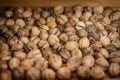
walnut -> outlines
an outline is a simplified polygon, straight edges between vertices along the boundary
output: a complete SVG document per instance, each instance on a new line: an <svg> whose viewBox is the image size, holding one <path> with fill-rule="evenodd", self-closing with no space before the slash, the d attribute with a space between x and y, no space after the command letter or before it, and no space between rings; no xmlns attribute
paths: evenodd
<svg viewBox="0 0 120 80"><path fill-rule="evenodd" d="M55 35L52 35L52 34L48 37L48 41L50 45L53 45L59 42L59 38Z"/></svg>
<svg viewBox="0 0 120 80"><path fill-rule="evenodd" d="M23 44L19 43L14 44L11 48L11 51L21 50L23 48Z"/></svg>
<svg viewBox="0 0 120 80"><path fill-rule="evenodd" d="M72 34L73 35L69 36L69 41L78 41L79 39L78 35Z"/></svg>
<svg viewBox="0 0 120 80"><path fill-rule="evenodd" d="M33 18L36 20L37 20L41 17L40 16L39 12L34 12L33 14Z"/></svg>
<svg viewBox="0 0 120 80"><path fill-rule="evenodd" d="M51 67L56 70L58 70L62 65L63 64L62 59L59 55L55 54L51 54L48 60L50 67Z"/></svg>
<svg viewBox="0 0 120 80"><path fill-rule="evenodd" d="M40 40L38 43L38 47L40 48L44 48L49 47L49 45L48 41L44 40Z"/></svg>
<svg viewBox="0 0 120 80"><path fill-rule="evenodd" d="M73 49L71 52L72 57L76 56L77 57L78 56L82 58L82 53L80 49L76 48L77 49Z"/></svg>
<svg viewBox="0 0 120 80"><path fill-rule="evenodd" d="M101 14L102 13L104 9L103 10L103 6L97 6L93 8L93 12L97 14Z"/></svg>
<svg viewBox="0 0 120 80"><path fill-rule="evenodd" d="M25 76L26 74L26 79L29 80L40 80L40 71L36 68L33 67L27 70Z"/></svg>
<svg viewBox="0 0 120 80"><path fill-rule="evenodd" d="M110 16L111 21L119 20L120 16L120 11L118 10L116 10L112 12Z"/></svg>
<svg viewBox="0 0 120 80"><path fill-rule="evenodd" d="M17 34L18 37L28 37L29 35L29 33L27 29L23 28L19 29L19 30Z"/></svg>
<svg viewBox="0 0 120 80"><path fill-rule="evenodd" d="M3 70L0 74L0 80L12 80L12 75L10 71L11 70Z"/></svg>
<svg viewBox="0 0 120 80"><path fill-rule="evenodd" d="M0 69L3 70L8 69L8 65L6 61L0 61Z"/></svg>
<svg viewBox="0 0 120 80"><path fill-rule="evenodd" d="M9 51L3 50L5 51L1 51L0 54L0 59L4 61L7 61L11 59L11 52Z"/></svg>
<svg viewBox="0 0 120 80"><path fill-rule="evenodd" d="M59 35L59 39L64 42L67 42L68 40L68 35L66 33L62 33Z"/></svg>
<svg viewBox="0 0 120 80"><path fill-rule="evenodd" d="M76 33L76 30L72 27L67 27L64 29L64 33L65 31L67 35L70 36L71 36L71 35Z"/></svg>
<svg viewBox="0 0 120 80"><path fill-rule="evenodd" d="M49 35L47 31L43 29L41 29L40 32L40 38L43 40L47 40Z"/></svg>
<svg viewBox="0 0 120 80"><path fill-rule="evenodd" d="M42 12L41 10L41 17L45 18L44 19L50 16L50 14L47 10L43 10Z"/></svg>
<svg viewBox="0 0 120 80"><path fill-rule="evenodd" d="M50 55L54 53L52 49L53 48L47 47L46 47L41 50L42 52L42 54L44 58L48 58Z"/></svg>
<svg viewBox="0 0 120 80"><path fill-rule="evenodd" d="M13 79L14 78L15 80L19 80L24 79L24 74L25 72L23 68L19 67L12 70Z"/></svg>
<svg viewBox="0 0 120 80"><path fill-rule="evenodd" d="M6 25L9 26L9 27L14 25L15 23L16 22L12 19L8 19L6 22Z"/></svg>
<svg viewBox="0 0 120 80"><path fill-rule="evenodd" d="M70 79L71 77L71 71L66 67L62 67L58 69L56 73L57 77L61 79Z"/></svg>
<svg viewBox="0 0 120 80"><path fill-rule="evenodd" d="M48 17L47 20L47 26L50 28L55 28L57 25L55 21L55 18L53 17Z"/></svg>
<svg viewBox="0 0 120 80"><path fill-rule="evenodd" d="M61 49L59 52L59 54L62 58L64 62L70 58L71 56L70 52L66 49Z"/></svg>
<svg viewBox="0 0 120 80"><path fill-rule="evenodd" d="M103 70L99 67L95 66L96 67L92 67L91 72L91 76L95 79L101 79L105 77L105 74Z"/></svg>
<svg viewBox="0 0 120 80"><path fill-rule="evenodd" d="M57 18L57 22L62 25L64 25L68 20L68 18L64 15L59 15Z"/></svg>
<svg viewBox="0 0 120 80"><path fill-rule="evenodd" d="M33 59L31 58L37 59L42 57L42 55L39 49L34 49L30 51L26 56L26 58Z"/></svg>
<svg viewBox="0 0 120 80"><path fill-rule="evenodd" d="M91 77L90 76L90 71L89 67L83 66L79 66L77 70L77 73L79 77L83 78L83 79Z"/></svg>
<svg viewBox="0 0 120 80"><path fill-rule="evenodd" d="M111 63L109 67L109 72L111 76L118 76L120 72L120 65L117 63Z"/></svg>
<svg viewBox="0 0 120 80"><path fill-rule="evenodd" d="M20 51L15 51L14 53L14 57L15 57L21 60L26 58L26 53L25 52L18 50Z"/></svg>
<svg viewBox="0 0 120 80"><path fill-rule="evenodd" d="M98 58L95 62L96 65L100 67L104 70L107 70L109 66L109 62L105 59L101 57L102 58Z"/></svg>
<svg viewBox="0 0 120 80"><path fill-rule="evenodd" d="M90 43L89 39L86 37L82 38L79 40L79 47L81 48L85 48L89 47Z"/></svg>
<svg viewBox="0 0 120 80"><path fill-rule="evenodd" d="M103 16L105 17L109 17L113 10L111 7L107 6L108 7L104 7Z"/></svg>
<svg viewBox="0 0 120 80"><path fill-rule="evenodd" d="M3 42L0 46L0 53L2 51L6 51L4 50L9 51L9 47L8 44L4 43Z"/></svg>
<svg viewBox="0 0 120 80"><path fill-rule="evenodd" d="M69 50L74 50L72 49L78 48L78 43L75 41L68 41L67 43L66 41L65 48Z"/></svg>
<svg viewBox="0 0 120 80"><path fill-rule="evenodd" d="M34 67L40 70L41 71L42 71L48 68L48 61L41 57L41 58L38 59L35 63Z"/></svg>
<svg viewBox="0 0 120 80"><path fill-rule="evenodd" d="M33 60L31 59L24 59L20 62L20 66L24 69L30 69L33 65Z"/></svg>
<svg viewBox="0 0 120 80"><path fill-rule="evenodd" d="M109 53L105 48L101 48L98 50L99 51L95 53L95 55L97 58L100 57L109 58Z"/></svg>
<svg viewBox="0 0 120 80"><path fill-rule="evenodd" d="M12 58L11 60L10 58L9 65L10 69L12 70L18 67L19 67L20 61L18 58Z"/></svg>
<svg viewBox="0 0 120 80"><path fill-rule="evenodd" d="M108 38L112 41L117 40L119 37L119 33L117 32L111 32L108 34Z"/></svg>
<svg viewBox="0 0 120 80"><path fill-rule="evenodd" d="M20 27L21 28L22 28L26 25L25 24L24 20L20 19L17 19L16 21L16 25Z"/></svg>
<svg viewBox="0 0 120 80"><path fill-rule="evenodd" d="M30 41L28 43L24 45L24 48L25 52L28 52L34 49L37 49L37 46L34 42Z"/></svg>
<svg viewBox="0 0 120 80"><path fill-rule="evenodd" d="M93 56L89 55L85 55L82 59L82 65L89 67L93 67L94 65L94 60Z"/></svg>
<svg viewBox="0 0 120 80"><path fill-rule="evenodd" d="M88 33L85 29L79 29L81 30L77 30L77 33L79 37L84 38L82 37L87 37Z"/></svg>
<svg viewBox="0 0 120 80"><path fill-rule="evenodd" d="M42 71L42 79L47 80L54 80L56 76L55 72L51 69L49 68L48 68Z"/></svg>
<svg viewBox="0 0 120 80"><path fill-rule="evenodd" d="M49 34L50 34L58 36L60 35L60 30L57 28L53 28L49 30Z"/></svg>
<svg viewBox="0 0 120 80"><path fill-rule="evenodd" d="M78 56L73 57L69 58L66 64L68 68L72 71L76 70L79 66L81 63L81 58Z"/></svg>
<svg viewBox="0 0 120 80"><path fill-rule="evenodd" d="M14 13L10 10L6 10L8 11L5 11L5 14L6 18L11 18L12 17Z"/></svg>
<svg viewBox="0 0 120 80"><path fill-rule="evenodd" d="M21 43L27 44L29 41L28 37L20 37L20 40L23 42Z"/></svg>
<svg viewBox="0 0 120 80"><path fill-rule="evenodd" d="M32 12L29 10L27 10L22 13L22 14L24 18L28 18L32 16Z"/></svg>
<svg viewBox="0 0 120 80"><path fill-rule="evenodd" d="M54 9L54 13L57 15L59 15L63 13L64 9L64 7L62 6L55 6Z"/></svg>
<svg viewBox="0 0 120 80"><path fill-rule="evenodd" d="M34 27L31 29L31 33L30 36L33 37L37 37L40 33L40 31L38 27Z"/></svg>
<svg viewBox="0 0 120 80"><path fill-rule="evenodd" d="M110 41L108 37L106 36L102 36L100 39L101 42L103 46L107 46L106 45L110 44Z"/></svg>
<svg viewBox="0 0 120 80"><path fill-rule="evenodd" d="M80 21L76 24L76 27L75 25L76 30L79 30L85 27L86 27L84 22Z"/></svg>

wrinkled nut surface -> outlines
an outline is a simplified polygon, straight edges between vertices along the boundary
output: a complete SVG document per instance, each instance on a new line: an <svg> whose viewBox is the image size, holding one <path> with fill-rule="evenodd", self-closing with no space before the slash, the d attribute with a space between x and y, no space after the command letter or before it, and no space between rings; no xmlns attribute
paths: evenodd
<svg viewBox="0 0 120 80"><path fill-rule="evenodd" d="M55 71L54 73L53 69L48 69L50 68L43 70L42 75L42 79L49 80L54 80L56 76Z"/></svg>
<svg viewBox="0 0 120 80"><path fill-rule="evenodd" d="M26 53L22 51L15 51L14 53L14 57L15 57L21 60L25 58L26 57Z"/></svg>
<svg viewBox="0 0 120 80"><path fill-rule="evenodd" d="M77 70L77 73L79 77L83 78L83 79L91 77L90 76L90 71L89 67L83 66L79 66Z"/></svg>
<svg viewBox="0 0 120 80"><path fill-rule="evenodd" d="M18 67L19 67L20 61L18 58L12 58L11 60L10 58L9 65L10 69L12 70Z"/></svg>
<svg viewBox="0 0 120 80"><path fill-rule="evenodd" d="M0 80L12 80L12 75L10 71L11 70L5 70L1 72L0 75Z"/></svg>
<svg viewBox="0 0 120 80"><path fill-rule="evenodd" d="M83 57L82 60L82 65L89 67L93 67L94 65L94 61L95 63L93 56L89 55L87 55Z"/></svg>
<svg viewBox="0 0 120 80"><path fill-rule="evenodd" d="M91 71L91 76L96 79L101 79L105 77L105 74L103 70L99 67L96 66L92 68Z"/></svg>
<svg viewBox="0 0 120 80"><path fill-rule="evenodd" d="M48 37L48 41L50 45L53 45L59 42L59 38L55 35L51 35Z"/></svg>
<svg viewBox="0 0 120 80"><path fill-rule="evenodd" d="M108 37L106 36L102 36L100 39L100 40L104 47L105 46L107 45L110 44L110 41Z"/></svg>
<svg viewBox="0 0 120 80"><path fill-rule="evenodd" d="M68 41L67 43L66 41L65 48L69 50L74 50L72 49L78 48L78 43L75 41Z"/></svg>
<svg viewBox="0 0 120 80"><path fill-rule="evenodd" d="M78 57L76 56L74 57L72 57L68 59L67 64L66 64L68 68L72 71L73 71L78 68L81 63L81 59L78 55Z"/></svg>
<svg viewBox="0 0 120 80"><path fill-rule="evenodd" d="M31 69L27 70L25 76L26 74L26 79L29 80L40 80L40 71L38 69L34 68L29 68Z"/></svg>
<svg viewBox="0 0 120 80"><path fill-rule="evenodd" d="M71 71L66 67L62 67L58 69L56 73L57 77L61 79L70 79L71 77Z"/></svg>
<svg viewBox="0 0 120 80"><path fill-rule="evenodd" d="M82 48L87 48L90 44L90 42L88 38L86 37L82 38L79 40L79 47Z"/></svg>
<svg viewBox="0 0 120 80"><path fill-rule="evenodd" d="M111 76L118 76L120 72L120 65L117 63L111 63L109 67L109 72Z"/></svg>
<svg viewBox="0 0 120 80"><path fill-rule="evenodd" d="M54 69L56 70L60 68L62 65L63 64L62 59L59 55L55 54L51 54L48 61L50 66Z"/></svg>

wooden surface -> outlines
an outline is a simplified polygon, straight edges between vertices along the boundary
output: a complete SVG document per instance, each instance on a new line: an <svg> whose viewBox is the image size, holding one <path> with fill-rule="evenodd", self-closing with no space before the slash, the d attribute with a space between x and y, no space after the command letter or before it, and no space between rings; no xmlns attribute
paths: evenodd
<svg viewBox="0 0 120 80"><path fill-rule="evenodd" d="M61 5L65 6L69 6L77 4L81 4L83 6L100 6L98 5L107 6L116 7L120 7L120 0L0 0L0 7L11 6L15 6L13 7L20 6L24 6L33 7L37 7L52 6Z"/></svg>

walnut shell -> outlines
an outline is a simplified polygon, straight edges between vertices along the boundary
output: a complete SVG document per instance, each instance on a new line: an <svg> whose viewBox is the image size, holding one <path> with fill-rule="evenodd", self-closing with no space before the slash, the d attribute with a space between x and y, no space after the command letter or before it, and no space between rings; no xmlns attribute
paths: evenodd
<svg viewBox="0 0 120 80"><path fill-rule="evenodd" d="M90 43L89 39L86 37L82 38L79 40L79 47L81 48L85 48L89 47Z"/></svg>

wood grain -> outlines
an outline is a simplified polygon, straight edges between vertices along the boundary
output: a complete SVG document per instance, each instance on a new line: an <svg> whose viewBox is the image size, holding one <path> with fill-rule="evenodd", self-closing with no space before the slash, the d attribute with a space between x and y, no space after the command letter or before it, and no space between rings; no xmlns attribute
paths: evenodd
<svg viewBox="0 0 120 80"><path fill-rule="evenodd" d="M83 6L93 6L91 7L96 6L100 6L98 5L107 6L116 7L120 7L120 0L0 0L0 7L11 6L17 7L20 6L33 7L37 7L52 6L60 5L67 6L71 6L77 4L81 4Z"/></svg>

